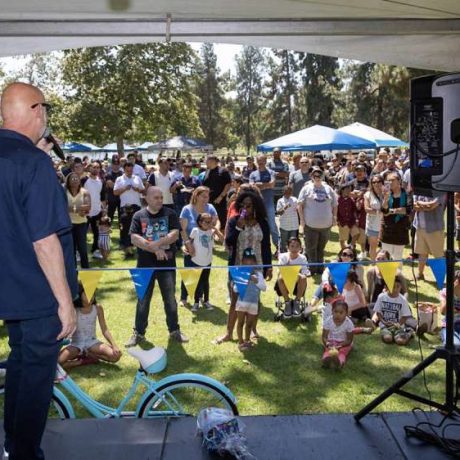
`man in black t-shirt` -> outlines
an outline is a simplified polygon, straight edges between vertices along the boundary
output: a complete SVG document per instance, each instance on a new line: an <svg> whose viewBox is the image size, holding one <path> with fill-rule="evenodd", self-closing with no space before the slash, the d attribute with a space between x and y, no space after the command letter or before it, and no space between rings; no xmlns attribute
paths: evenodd
<svg viewBox="0 0 460 460"><path fill-rule="evenodd" d="M132 335L125 347L135 346L145 340L145 333L148 323L148 318L155 280L157 280L159 285L165 310L167 326L171 337L181 343L188 342L188 338L180 332L178 321L177 303L175 297L176 276L175 243L179 235L180 226L178 217L174 210L163 206L163 195L160 187L152 186L147 189L146 197L147 207L136 212L133 217L130 230L131 242L137 248L137 268L162 268L154 271L143 299L137 302L136 309L135 326Z"/></svg>
<svg viewBox="0 0 460 460"><path fill-rule="evenodd" d="M219 167L218 162L218 157L214 155L207 156L206 164L207 168L202 184L210 189L210 202L216 209L220 223L220 228L224 229L226 224L227 212L227 204L226 200L227 194L231 186L232 179L229 173L225 168Z"/></svg>

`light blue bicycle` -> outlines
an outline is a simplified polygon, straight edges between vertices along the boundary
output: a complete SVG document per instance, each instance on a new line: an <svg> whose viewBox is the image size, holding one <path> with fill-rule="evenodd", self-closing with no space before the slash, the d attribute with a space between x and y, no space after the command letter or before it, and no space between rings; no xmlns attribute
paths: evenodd
<svg viewBox="0 0 460 460"><path fill-rule="evenodd" d="M127 349L128 354L139 360L140 367L135 376L133 383L125 396L116 408L107 406L92 398L78 386L62 367L58 365L50 412L50 417L57 417L63 419L76 417L73 406L67 395L72 396L90 413L97 418L142 417L170 417L197 416L201 409L208 407L219 407L231 410L234 414L238 415L235 397L227 387L215 379L199 374L184 373L169 376L155 382L147 375L161 372L166 366L167 361L166 352L162 347L156 347L146 351L135 347ZM145 387L134 411L125 410L128 404L135 396L139 387ZM0 390L3 392L3 385Z"/></svg>

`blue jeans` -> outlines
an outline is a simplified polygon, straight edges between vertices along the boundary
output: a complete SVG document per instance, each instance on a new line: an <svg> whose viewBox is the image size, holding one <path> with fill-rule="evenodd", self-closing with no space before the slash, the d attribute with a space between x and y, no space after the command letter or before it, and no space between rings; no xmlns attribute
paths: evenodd
<svg viewBox="0 0 460 460"><path fill-rule="evenodd" d="M24 320L12 320L6 321L9 337L9 343L11 350L7 363L7 371L5 385L4 420L5 440L5 448L9 453L10 460L25 460L44 459L44 455L40 445L48 414L53 389L53 385L61 342L56 339L61 329L61 323L57 314L47 317Z"/></svg>
<svg viewBox="0 0 460 460"><path fill-rule="evenodd" d="M81 268L89 268L88 254L87 247L87 230L88 226L86 222L81 224L72 224L72 233L74 245L74 253L78 252L80 256L80 260Z"/></svg>
<svg viewBox="0 0 460 460"><path fill-rule="evenodd" d="M276 224L275 215L275 208L273 204L274 203L265 203L266 206L267 218L273 243L276 247L278 250L280 236L278 228Z"/></svg>
<svg viewBox="0 0 460 460"><path fill-rule="evenodd" d="M166 317L166 321L169 332L175 331L179 329L178 319L177 304L175 297L176 273L175 269L171 270L155 270L151 279L143 300L137 302L136 308L135 325L135 330L139 335L144 335L148 325L148 319L151 300L156 279L158 280L160 290L164 306Z"/></svg>

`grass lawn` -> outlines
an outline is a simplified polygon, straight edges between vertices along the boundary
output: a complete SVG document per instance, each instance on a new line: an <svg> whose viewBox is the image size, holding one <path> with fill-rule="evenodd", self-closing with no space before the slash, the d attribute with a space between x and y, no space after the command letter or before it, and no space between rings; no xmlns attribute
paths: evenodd
<svg viewBox="0 0 460 460"><path fill-rule="evenodd" d="M320 318L315 316L311 323L302 323L296 319L280 322L273 322L275 296L272 280L266 293L261 294L263 304L258 328L263 337L255 348L244 355L239 352L235 342L215 346L211 341L224 332L227 312L226 297L227 269L214 269L211 273L211 302L219 307L212 311L199 311L197 315L184 308L179 308L179 319L182 331L191 339L189 343L182 345L169 340L161 298L157 289L152 299L147 338L152 343L166 348L168 352L168 367L159 377L182 372L195 372L209 375L225 383L237 396L241 415L355 412L371 401L404 373L418 363L421 357L417 340L412 340L409 346L383 345L377 332L370 336L361 334L355 338L355 346L344 369L338 372L321 369L320 362L322 348L320 340L321 329ZM109 328L121 348L131 333L135 313L136 295L128 270L104 272L98 288L98 300L104 307ZM138 363L125 353L117 365L103 364L87 366L73 370L72 377L95 398L108 405L116 405L130 385ZM426 374L428 387L435 399L443 401L444 365L440 361L429 368ZM431 271L427 266L425 282L419 282L419 298L437 303L437 290ZM413 407L414 403L394 395L379 407L379 411L406 411ZM129 268L135 265L134 259L125 260L120 251L114 250L106 268ZM327 247L326 260L331 261L338 252L337 234L333 232L332 239ZM430 336L420 343L424 356L432 352L431 347L440 343L437 337ZM421 375L406 388L427 396ZM215 252L213 265L226 265L226 255L220 245ZM8 350L5 327L1 327L0 351L6 357ZM319 279L308 278L308 300ZM414 283L410 282L410 304L415 300ZM112 247L118 247L118 230L114 230ZM412 281L411 267L405 265L403 273ZM79 408L78 416L86 416L85 410ZM103 264L92 262L93 267ZM179 255L178 264L183 264Z"/></svg>

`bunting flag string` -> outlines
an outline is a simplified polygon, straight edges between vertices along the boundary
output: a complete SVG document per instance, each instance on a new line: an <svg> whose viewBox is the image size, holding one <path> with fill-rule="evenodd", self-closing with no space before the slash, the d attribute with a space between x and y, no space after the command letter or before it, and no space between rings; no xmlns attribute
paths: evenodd
<svg viewBox="0 0 460 460"><path fill-rule="evenodd" d="M180 273L183 282L190 297L194 298L195 293L203 268L195 268L193 269L177 269Z"/></svg>
<svg viewBox="0 0 460 460"><path fill-rule="evenodd" d="M341 263L336 262L327 264L329 270L332 278L337 287L338 293L342 293L344 285L346 281L347 274L351 268L351 263Z"/></svg>
<svg viewBox="0 0 460 460"><path fill-rule="evenodd" d="M249 266L235 266L235 267L229 267L230 275L234 283L239 294L240 298L245 298L244 297L249 280L250 276L253 271L253 268Z"/></svg>
<svg viewBox="0 0 460 460"><path fill-rule="evenodd" d="M377 268L378 267L381 274L387 286L389 291L392 292L393 290L395 278L397 271L400 266L400 262L383 262L381 263L376 263Z"/></svg>
<svg viewBox="0 0 460 460"><path fill-rule="evenodd" d="M443 288L446 275L446 258L434 258L427 260L427 265L430 266L436 281L438 289L442 289Z"/></svg>
<svg viewBox="0 0 460 460"><path fill-rule="evenodd" d="M151 279L153 275L154 269L150 269L146 270L144 269L140 270L135 268L136 269L130 269L129 271L131 275L132 280L134 284L139 301L142 301L145 295Z"/></svg>
<svg viewBox="0 0 460 460"><path fill-rule="evenodd" d="M93 270L89 271L78 271L78 278L81 282L87 298L89 302L93 297L100 280L103 274L103 270Z"/></svg>
<svg viewBox="0 0 460 460"><path fill-rule="evenodd" d="M294 290L298 277L301 266L297 265L288 265L279 267L279 272L284 282L289 293L292 294Z"/></svg>

